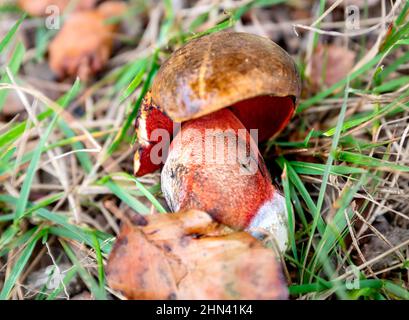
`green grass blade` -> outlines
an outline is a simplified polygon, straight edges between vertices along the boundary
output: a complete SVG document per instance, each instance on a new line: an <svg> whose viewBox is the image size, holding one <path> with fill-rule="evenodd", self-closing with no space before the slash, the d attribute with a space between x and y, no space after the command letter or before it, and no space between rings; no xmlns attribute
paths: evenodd
<svg viewBox="0 0 409 320"><path fill-rule="evenodd" d="M19 18L19 19L8 32L5 36L0 43L0 54L5 49L13 38L15 34L19 27L26 17L28 15L24 14Z"/></svg>
<svg viewBox="0 0 409 320"><path fill-rule="evenodd" d="M22 252L12 269L10 274L7 278L0 293L0 300L7 300L14 286L20 275L26 266L29 259L39 239L43 236L43 232L38 233L27 245Z"/></svg>
<svg viewBox="0 0 409 320"><path fill-rule="evenodd" d="M82 265L70 247L70 246L60 239L60 242L65 252L73 264L77 269L80 276L86 285L93 295L96 300L106 300L107 296L104 288L100 288L97 283L93 277Z"/></svg>
<svg viewBox="0 0 409 320"><path fill-rule="evenodd" d="M20 137L26 129L27 125L27 121L22 121L14 126L9 130L0 136L0 148L7 144L11 143ZM78 78L72 87L64 96L57 100L57 104L64 108L67 107L70 102L76 97L79 92L81 87ZM37 120L40 122L54 115L54 111L51 108L41 113L37 116Z"/></svg>
<svg viewBox="0 0 409 320"><path fill-rule="evenodd" d="M344 161L350 163L361 166L375 168L378 170L392 171L405 172L409 172L409 166L400 165L380 159L365 155L346 151L336 151L334 154L335 158L340 161Z"/></svg>
<svg viewBox="0 0 409 320"><path fill-rule="evenodd" d="M55 115L48 127L41 138L33 157L27 170L26 178L24 180L20 193L19 201L17 203L15 214L15 224L21 219L23 215L27 205L31 187L41 156L42 150L46 143L49 136L57 122L58 118L58 115Z"/></svg>
<svg viewBox="0 0 409 320"><path fill-rule="evenodd" d="M121 102L122 102L128 98L136 89L141 83L144 75L145 73L147 63L143 63L140 67L130 84L128 86L123 93L121 97Z"/></svg>
<svg viewBox="0 0 409 320"><path fill-rule="evenodd" d="M325 171L325 165L317 163L312 163L296 161L290 161L291 165L297 174L312 175L322 175ZM365 169L348 166L337 165L333 165L331 168L330 174L335 175L343 176L347 176L353 174L362 174L368 172Z"/></svg>
<svg viewBox="0 0 409 320"><path fill-rule="evenodd" d="M295 260L298 261L298 257L295 239L295 217L293 209L291 202L290 185L287 173L287 168L284 164L284 169L282 175L282 180L284 192L285 201L287 212L288 219L289 239L290 244L293 255Z"/></svg>
<svg viewBox="0 0 409 320"><path fill-rule="evenodd" d="M277 160L278 163L283 169L285 164L287 169L287 173L291 181L294 186L298 191L303 199L312 215L313 219L318 219L318 229L321 234L325 231L325 223L321 216L316 217L315 214L317 210L316 206L310 195L308 191L302 182L300 178L292 167L292 165L283 157L279 157Z"/></svg>
<svg viewBox="0 0 409 320"><path fill-rule="evenodd" d="M126 173L120 173L119 176L122 176L129 180L134 182L143 195L149 200L159 213L166 213L167 211L160 203L155 197L138 179L131 175Z"/></svg>
<svg viewBox="0 0 409 320"><path fill-rule="evenodd" d="M95 232L97 236L101 250L104 254L108 254L111 249L111 243L115 237L102 231L95 231L78 226L72 223L70 217L54 212L49 211L45 208L41 208L36 204L28 203L28 211L26 212L32 211L33 207L37 207L34 213L32 213L33 217L37 218L57 226L49 228L49 233L54 234L74 240L80 243L84 243L93 248L93 239L89 232ZM0 195L0 200L16 207L19 199L8 195ZM19 228L13 224L9 228L15 227L16 233L20 230Z"/></svg>
<svg viewBox="0 0 409 320"><path fill-rule="evenodd" d="M138 111L143 99L151 84L153 78L158 68L157 59L159 51L157 50L152 57L150 65L150 70L145 81L140 94L131 113L127 116L124 124L119 131L114 141L108 151L109 156L116 150L123 139L126 135L132 124L132 123L136 117Z"/></svg>
<svg viewBox="0 0 409 320"><path fill-rule="evenodd" d="M23 43L19 43L14 51L8 66L9 69L11 74L14 75L17 73L20 68L25 53L25 49ZM8 94L8 89L4 90L0 90L0 111L2 110ZM10 83L10 79L8 74L6 73L5 72L0 80L0 83Z"/></svg>
<svg viewBox="0 0 409 320"><path fill-rule="evenodd" d="M306 264L316 229L320 220L322 207L329 177L334 158L332 154L336 150L341 133L342 126L344 122L347 107L347 103L349 92L349 78L346 85L343 104L340 111L336 128L336 132L333 139L331 147L331 151L328 157L326 164L325 170L323 176L319 194L314 214L314 218L307 246L304 257L303 256L304 266ZM331 274L327 276L332 276Z"/></svg>
<svg viewBox="0 0 409 320"><path fill-rule="evenodd" d="M135 198L133 197L125 190L117 184L112 181L113 180L108 180L108 181L104 183L113 193L135 211L140 214L146 215L150 212L149 208Z"/></svg>
<svg viewBox="0 0 409 320"><path fill-rule="evenodd" d="M105 286L105 275L104 268L103 259L99 242L96 234L93 231L92 236L93 242L93 246L95 251L98 269L98 276L99 284L102 291Z"/></svg>
<svg viewBox="0 0 409 320"><path fill-rule="evenodd" d="M21 235L14 237L6 247L0 250L0 257L4 257L12 250L23 246L28 242L35 232L36 232L37 228L32 228L25 232Z"/></svg>

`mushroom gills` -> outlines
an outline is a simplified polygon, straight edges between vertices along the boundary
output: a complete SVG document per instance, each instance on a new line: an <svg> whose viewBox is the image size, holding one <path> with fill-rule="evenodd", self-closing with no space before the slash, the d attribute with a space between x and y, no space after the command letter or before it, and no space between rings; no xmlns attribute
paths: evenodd
<svg viewBox="0 0 409 320"><path fill-rule="evenodd" d="M172 120L163 113L161 109L152 102L150 92L144 98L140 109L139 109L135 125L135 129L137 137L137 149L134 155L134 176L142 176L154 172L162 167L170 141L162 141L163 137L159 135L155 136L154 132L158 133L162 129L162 133L167 132L169 139L172 137L174 128ZM158 153L155 157L153 149L159 144L164 147L158 149Z"/></svg>
<svg viewBox="0 0 409 320"><path fill-rule="evenodd" d="M253 129L258 129L258 141L263 142L274 136L282 130L289 122L295 110L294 100L292 96L281 97L266 95L262 96L259 96L238 102L232 105L231 109L232 111L248 130Z"/></svg>
<svg viewBox="0 0 409 320"><path fill-rule="evenodd" d="M182 125L182 129L175 137L170 146L168 156L161 174L161 184L163 193L169 206L174 212L182 210L196 209L206 211L216 220L234 229L247 230L260 238L263 234L262 229L273 236L281 252L285 251L288 235L284 199L277 191L272 184L270 175L259 152L257 145L245 127L235 115L229 109L223 109L213 113L187 122Z"/></svg>

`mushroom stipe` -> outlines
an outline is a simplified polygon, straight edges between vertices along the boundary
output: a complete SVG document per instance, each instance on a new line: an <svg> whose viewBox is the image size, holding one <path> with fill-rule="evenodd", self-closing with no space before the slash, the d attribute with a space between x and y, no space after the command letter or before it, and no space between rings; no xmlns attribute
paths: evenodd
<svg viewBox="0 0 409 320"><path fill-rule="evenodd" d="M195 209L202 210L212 215L215 220L237 230L249 229L259 235L272 233L281 252L285 251L288 237L286 223L287 219L283 199L272 184L271 178L255 142L239 119L229 109L223 109L204 116L184 123L181 130L172 141L167 159L161 174L161 184L165 199L173 212Z"/></svg>

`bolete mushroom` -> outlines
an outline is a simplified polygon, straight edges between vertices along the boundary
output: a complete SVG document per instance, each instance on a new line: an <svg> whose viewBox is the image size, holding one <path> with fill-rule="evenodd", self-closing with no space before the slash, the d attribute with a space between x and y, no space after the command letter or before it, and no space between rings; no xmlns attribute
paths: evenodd
<svg viewBox="0 0 409 320"><path fill-rule="evenodd" d="M152 172L161 167L161 163L166 159L161 175L162 191L172 211L195 209L206 211L218 221L234 228L258 231L265 229L274 236L281 251L285 250L287 239L286 215L283 198L273 186L269 173L258 150L257 145L247 130L258 129L258 141L264 141L280 132L289 121L295 109L300 93L300 79L293 60L284 50L269 39L251 34L223 31L192 40L175 52L161 67L153 82L152 89L148 94L139 112L136 123L136 127L139 144L134 161L134 169L137 176ZM176 132L169 149L158 153L155 147L163 139L155 130L170 132L173 123L181 123L181 130ZM227 157L228 161L209 161L207 146Z"/></svg>

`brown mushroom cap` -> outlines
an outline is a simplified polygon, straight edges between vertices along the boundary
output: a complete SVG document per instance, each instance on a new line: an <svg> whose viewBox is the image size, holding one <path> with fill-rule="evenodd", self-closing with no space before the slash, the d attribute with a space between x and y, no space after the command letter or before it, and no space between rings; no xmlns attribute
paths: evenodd
<svg viewBox="0 0 409 320"><path fill-rule="evenodd" d="M246 126L246 119L250 113L256 113L251 116L258 118L249 121L252 128L259 118L267 117L269 124L274 123L274 128L267 133L268 137L280 130L288 121L293 113L300 94L300 80L294 61L284 50L269 39L252 34L223 31L192 40L178 50L163 64L154 80L152 88L152 99L173 121L181 122L200 117L226 107L233 106L238 103L243 104L246 99L250 105L241 117L240 112L235 113ZM263 111L256 112L255 107Z"/></svg>

